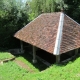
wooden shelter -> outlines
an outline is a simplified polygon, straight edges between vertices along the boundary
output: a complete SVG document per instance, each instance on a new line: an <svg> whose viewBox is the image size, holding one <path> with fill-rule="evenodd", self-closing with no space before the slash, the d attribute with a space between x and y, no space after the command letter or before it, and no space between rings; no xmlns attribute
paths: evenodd
<svg viewBox="0 0 80 80"><path fill-rule="evenodd" d="M15 37L21 40L21 41L25 41L24 42L32 44L34 46L33 49L33 62L35 62L35 46L44 50L54 55L56 55L56 61L58 62L60 61L60 57L59 55L63 53L65 53L72 50L76 49L80 47L80 24L79 24L71 18L62 12L55 12L53 13L44 13L40 15L24 27L17 32L15 33L14 37Z"/></svg>

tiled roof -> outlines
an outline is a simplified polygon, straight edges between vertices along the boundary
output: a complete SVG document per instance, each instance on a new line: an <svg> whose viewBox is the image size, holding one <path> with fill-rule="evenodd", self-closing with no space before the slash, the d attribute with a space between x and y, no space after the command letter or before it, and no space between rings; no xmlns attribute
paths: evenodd
<svg viewBox="0 0 80 80"><path fill-rule="evenodd" d="M60 53L64 53L69 51L72 50L73 50L80 47L80 25L76 22L66 15L64 16L64 20L63 33L61 46L61 50Z"/></svg>
<svg viewBox="0 0 80 80"><path fill-rule="evenodd" d="M15 37L23 41L31 44L48 52L53 53L55 43L57 31L59 22L60 15L60 11L59 13L46 13L42 14L34 20L20 30L15 34Z"/></svg>
<svg viewBox="0 0 80 80"><path fill-rule="evenodd" d="M34 20L32 21L16 33L14 36L19 39L27 43L29 43L48 52L51 53L55 52L54 51L54 50L56 39L58 29L60 17L61 12L56 12L58 13L44 13L39 16ZM71 18L64 14L64 20L63 27L62 36L60 49L60 53L64 53L66 52L80 47L80 25L73 20Z"/></svg>

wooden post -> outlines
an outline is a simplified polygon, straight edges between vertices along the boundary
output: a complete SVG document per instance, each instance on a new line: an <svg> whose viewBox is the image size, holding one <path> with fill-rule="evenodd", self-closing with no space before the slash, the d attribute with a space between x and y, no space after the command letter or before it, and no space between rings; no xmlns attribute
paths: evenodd
<svg viewBox="0 0 80 80"><path fill-rule="evenodd" d="M75 50L75 55L79 54L78 53L78 49Z"/></svg>
<svg viewBox="0 0 80 80"><path fill-rule="evenodd" d="M60 63L60 55L56 55L56 64Z"/></svg>
<svg viewBox="0 0 80 80"><path fill-rule="evenodd" d="M33 46L33 63L37 63L36 56L36 48L37 47Z"/></svg>
<svg viewBox="0 0 80 80"><path fill-rule="evenodd" d="M23 45L22 41L20 41L21 47L21 53L23 53Z"/></svg>

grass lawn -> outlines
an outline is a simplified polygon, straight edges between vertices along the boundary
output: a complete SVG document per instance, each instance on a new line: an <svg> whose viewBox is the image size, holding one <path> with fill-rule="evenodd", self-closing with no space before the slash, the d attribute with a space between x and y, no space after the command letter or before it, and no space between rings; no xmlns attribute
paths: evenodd
<svg viewBox="0 0 80 80"><path fill-rule="evenodd" d="M7 52L3 53L5 52L0 52L0 60L8 59L13 57L14 56L9 53Z"/></svg>
<svg viewBox="0 0 80 80"><path fill-rule="evenodd" d="M29 71L30 70L25 70L25 69L21 67L13 61L8 62L3 64L4 65L0 65L0 80L80 80L80 57L78 57L75 61L67 63L66 65L56 65L54 64L46 69L40 72L38 69L39 68L36 68L33 64L26 60L24 59L26 58L18 57L17 59L22 61L27 65L33 70L34 70L34 73Z"/></svg>
<svg viewBox="0 0 80 80"><path fill-rule="evenodd" d="M5 63L2 65L0 65L0 80L21 80L22 77L28 73L28 71L20 67L14 62L13 62L9 61L11 62Z"/></svg>

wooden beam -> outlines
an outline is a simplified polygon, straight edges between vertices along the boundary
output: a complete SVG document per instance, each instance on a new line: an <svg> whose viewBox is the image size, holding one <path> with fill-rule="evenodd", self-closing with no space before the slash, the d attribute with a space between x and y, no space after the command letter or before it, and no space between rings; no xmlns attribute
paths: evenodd
<svg viewBox="0 0 80 80"><path fill-rule="evenodd" d="M60 55L56 55L56 64L60 63Z"/></svg>
<svg viewBox="0 0 80 80"><path fill-rule="evenodd" d="M24 42L20 41L21 48L21 52L22 54L24 50L23 49L23 43Z"/></svg>
<svg viewBox="0 0 80 80"><path fill-rule="evenodd" d="M36 48L37 47L33 46L33 63L37 63L36 56Z"/></svg>

